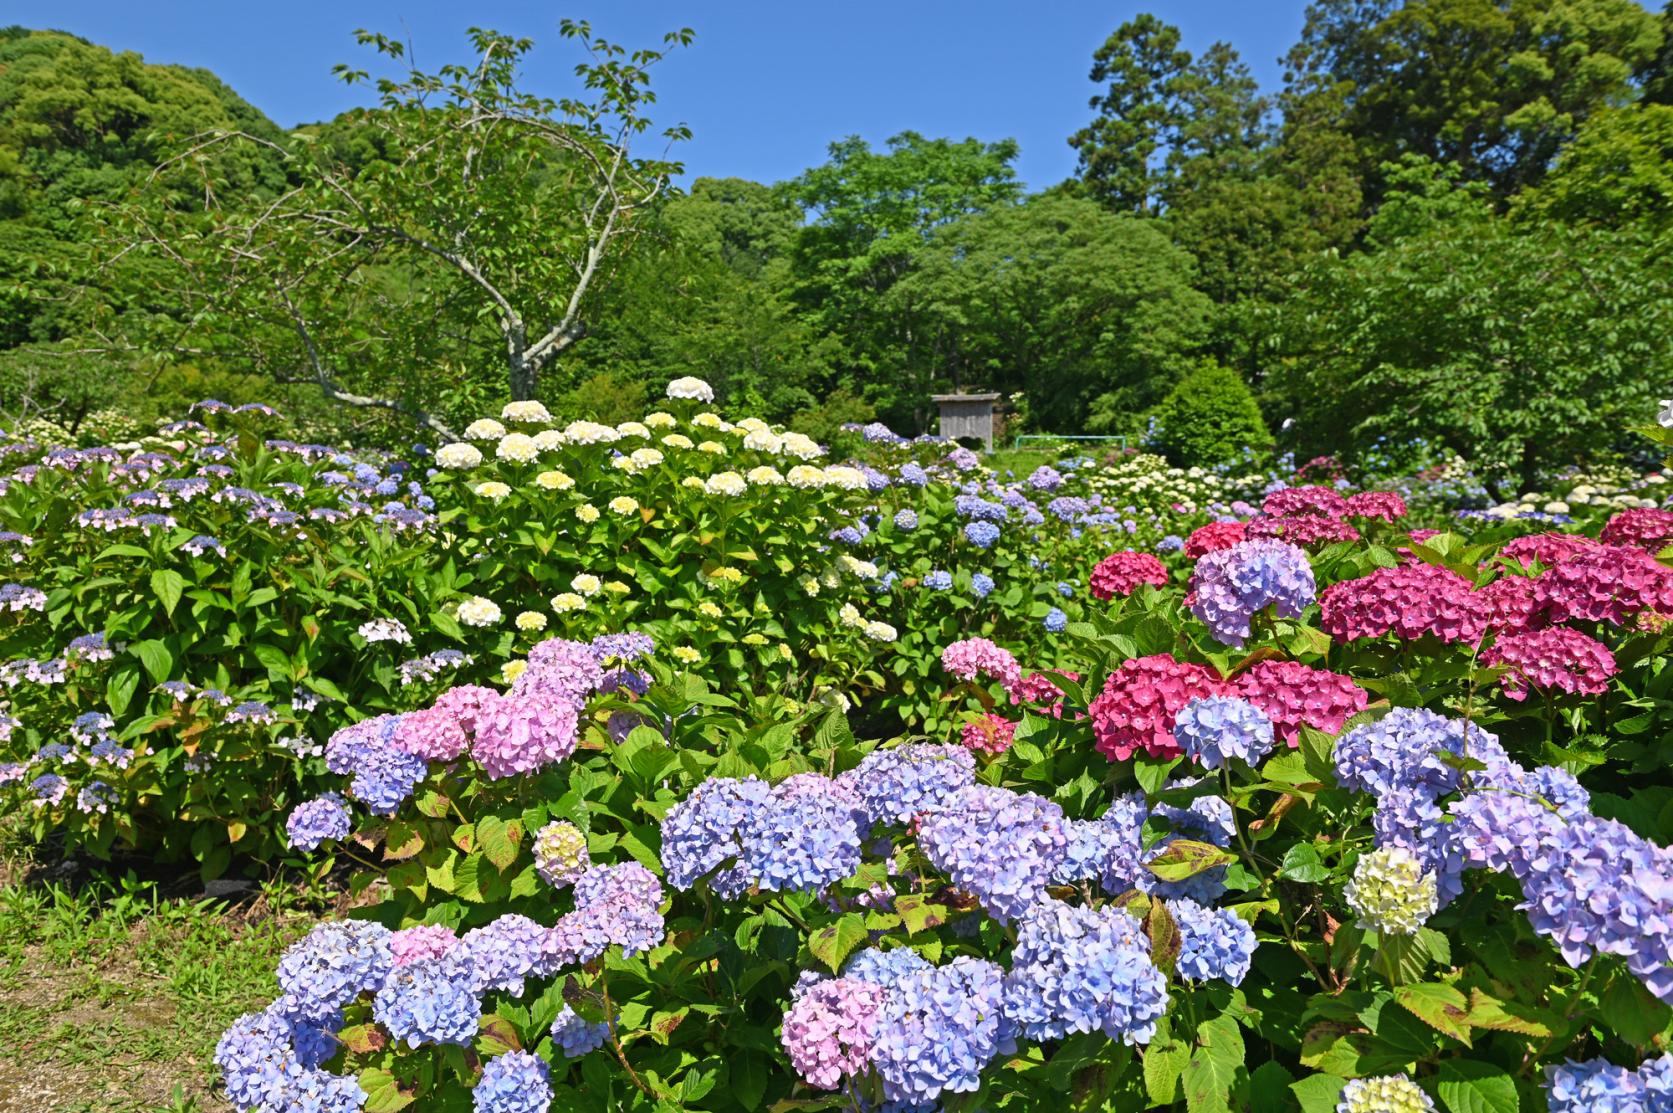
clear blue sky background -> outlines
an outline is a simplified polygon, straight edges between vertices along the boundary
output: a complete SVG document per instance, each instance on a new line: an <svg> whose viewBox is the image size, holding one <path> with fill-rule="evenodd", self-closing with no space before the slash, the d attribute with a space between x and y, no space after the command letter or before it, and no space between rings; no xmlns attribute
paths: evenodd
<svg viewBox="0 0 1673 1113"><path fill-rule="evenodd" d="M1278 60L1300 33L1304 0L1154 0L1143 2L944 0L852 0L834 5L788 0L733 2L595 0L587 7L507 0L291 0L285 3L214 0L4 0L0 21L67 30L116 50L138 51L148 60L209 68L283 127L328 118L367 96L340 84L329 72L340 61L371 69L369 55L352 40L359 26L411 38L425 69L465 58L464 30L472 24L533 37L537 44L527 71L529 87L553 95L569 90L574 46L559 40L554 29L561 15L590 19L597 33L631 47L656 44L664 31L687 25L698 33L694 45L666 60L655 75L657 123L685 122L695 137L675 150L691 176L741 176L771 183L823 161L830 141L856 133L877 144L903 129L936 136L1018 139L1020 174L1031 188L1044 188L1070 175L1076 162L1065 138L1089 118L1091 54L1121 22L1147 9L1181 28L1186 48L1198 53L1219 38L1235 46L1268 92L1277 90L1283 72Z"/></svg>

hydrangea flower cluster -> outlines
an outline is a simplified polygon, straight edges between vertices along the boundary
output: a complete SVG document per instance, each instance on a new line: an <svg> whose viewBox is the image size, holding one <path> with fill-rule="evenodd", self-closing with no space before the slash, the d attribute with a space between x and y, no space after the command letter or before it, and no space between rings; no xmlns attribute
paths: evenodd
<svg viewBox="0 0 1673 1113"><path fill-rule="evenodd" d="M1406 504L1399 494L1393 492L1375 491L1354 493L1346 498L1345 516L1379 520L1391 523L1398 518L1406 516L1407 510Z"/></svg>
<svg viewBox="0 0 1673 1113"><path fill-rule="evenodd" d="M1589 547L1547 570L1535 580L1535 606L1554 623L1576 620L1624 625L1640 612L1673 613L1673 570L1642 549L1623 546L1598 545Z"/></svg>
<svg viewBox="0 0 1673 1113"><path fill-rule="evenodd" d="M1192 700L1179 711L1173 731L1175 742L1185 755L1208 769L1219 769L1235 758L1251 765L1257 764L1272 748L1274 739L1273 724L1257 707L1243 700L1230 697L1207 697Z"/></svg>
<svg viewBox="0 0 1673 1113"><path fill-rule="evenodd" d="M1435 875L1424 870L1423 864L1415 854L1399 846L1388 846L1367 852L1358 859L1353 876L1344 889L1344 895L1350 907L1359 915L1359 927L1387 934L1411 935L1415 933L1438 908L1438 887Z"/></svg>
<svg viewBox="0 0 1673 1113"><path fill-rule="evenodd" d="M1253 927L1229 909L1207 907L1190 900L1170 900L1166 906L1179 931L1181 948L1174 967L1181 977L1194 982L1221 980L1233 986L1239 985L1250 969L1257 942Z"/></svg>
<svg viewBox="0 0 1673 1113"><path fill-rule="evenodd" d="M1331 735L1338 734L1349 718L1366 708L1368 695L1348 676L1313 668L1296 661L1261 660L1240 671L1230 683L1237 696L1255 706L1271 721L1276 738L1292 747L1298 746L1300 727L1307 726Z"/></svg>
<svg viewBox="0 0 1673 1113"><path fill-rule="evenodd" d="M992 714L985 714L976 720L965 724L960 730L960 743L967 749L975 753L998 754L1007 751L1014 740L1018 723Z"/></svg>
<svg viewBox="0 0 1673 1113"><path fill-rule="evenodd" d="M1349 1080L1340 1096L1336 1113L1434 1113L1435 1107L1428 1095L1403 1074Z"/></svg>
<svg viewBox="0 0 1673 1113"><path fill-rule="evenodd" d="M1166 979L1151 961L1148 942L1138 921L1124 910L1110 905L1095 909L1049 900L1037 904L1019 924L1011 968L1004 978L1006 1015L1022 1035L1035 1040L1058 1039L1076 1033L1100 1032L1109 1038L1129 1044L1148 1043L1168 1005Z"/></svg>
<svg viewBox="0 0 1673 1113"><path fill-rule="evenodd" d="M1221 644L1241 646L1251 634L1251 618L1269 605L1281 616L1295 618L1314 601L1316 586L1312 570L1305 551L1281 541L1252 539L1208 554L1196 562L1187 604Z"/></svg>
<svg viewBox="0 0 1673 1113"><path fill-rule="evenodd" d="M1021 668L1013 654L985 638L975 637L954 642L944 649L941 658L942 667L960 680L973 681L979 677L988 677L999 681L1008 693L1012 693L1021 681Z"/></svg>
<svg viewBox="0 0 1673 1113"><path fill-rule="evenodd" d="M855 978L845 977L821 981L806 989L785 1014L780 1039L798 1075L812 1086L828 1090L838 1089L845 1079L859 1076L868 1069L877 1035L878 1017L886 990L883 986Z"/></svg>
<svg viewBox="0 0 1673 1113"><path fill-rule="evenodd" d="M1632 546L1655 553L1673 543L1673 510L1658 508L1635 508L1621 511L1611 517L1600 532L1599 539L1604 545Z"/></svg>
<svg viewBox="0 0 1673 1113"><path fill-rule="evenodd" d="M1595 547L1597 543L1592 539L1581 535L1545 532L1512 539L1501 546L1497 556L1515 562L1525 569L1532 567L1536 562L1548 568Z"/></svg>
<svg viewBox="0 0 1673 1113"><path fill-rule="evenodd" d="M1093 724L1096 750L1112 761L1125 760L1141 750L1154 757L1173 757L1181 753L1173 734L1176 716L1191 700L1226 694L1228 686L1205 666L1179 661L1165 653L1126 660L1107 679L1102 692L1092 700L1088 710Z"/></svg>
<svg viewBox="0 0 1673 1113"><path fill-rule="evenodd" d="M1357 541L1361 536L1358 530L1343 519L1314 514L1303 514L1290 517L1263 517L1254 519L1247 524L1247 537L1251 540L1263 538L1280 539L1298 546L1309 546Z"/></svg>
<svg viewBox="0 0 1673 1113"><path fill-rule="evenodd" d="M1338 641L1352 641L1391 633L1408 642L1429 633L1446 643L1473 643L1479 641L1486 629L1487 611L1469 581L1449 570L1426 563L1379 569L1365 577L1339 582L1326 589L1321 598L1321 627Z"/></svg>
<svg viewBox="0 0 1673 1113"><path fill-rule="evenodd" d="M1636 1069L1619 1066L1604 1059L1568 1063L1545 1068L1545 1084L1550 1113L1664 1113L1673 1107L1673 1055L1665 1055L1644 1062Z"/></svg>
<svg viewBox="0 0 1673 1113"><path fill-rule="evenodd" d="M1227 548L1246 540L1247 530L1245 523L1233 520L1213 522L1195 529L1185 540L1183 552L1187 559L1195 561L1212 552Z"/></svg>
<svg viewBox="0 0 1673 1113"><path fill-rule="evenodd" d="M1615 658L1606 645L1583 633L1564 626L1502 635L1480 656L1481 663L1487 667L1502 666L1507 670L1498 681L1507 698L1519 701L1525 699L1530 687L1545 693L1562 692L1572 694L1599 695L1607 691L1609 679L1619 671Z"/></svg>
<svg viewBox="0 0 1673 1113"><path fill-rule="evenodd" d="M1141 584L1146 583L1165 588L1169 581L1168 569L1156 557L1148 553L1127 550L1110 554L1099 561L1090 574L1090 590L1095 599L1104 600L1129 596Z"/></svg>
<svg viewBox="0 0 1673 1113"><path fill-rule="evenodd" d="M955 887L972 894L992 918L1007 924L1036 903L1053 876L1067 846L1062 807L1040 796L974 783L955 792L919 818L919 844L931 864L946 874Z"/></svg>
<svg viewBox="0 0 1673 1113"><path fill-rule="evenodd" d="M288 818L286 828L289 841L294 848L306 852L313 850L326 841L335 841L347 838L351 830L351 819L343 799L335 793L330 793L297 806Z"/></svg>
<svg viewBox="0 0 1673 1113"><path fill-rule="evenodd" d="M1317 515L1333 518L1339 518L1349 513L1350 505L1346 498L1331 488L1315 485L1282 488L1266 495L1261 506L1262 512L1269 517L1284 518L1302 515Z"/></svg>
<svg viewBox="0 0 1673 1113"><path fill-rule="evenodd" d="M564 888L570 886L587 871L591 864L585 834L573 823L566 821L552 821L540 829L532 843L536 868L542 879L555 888Z"/></svg>

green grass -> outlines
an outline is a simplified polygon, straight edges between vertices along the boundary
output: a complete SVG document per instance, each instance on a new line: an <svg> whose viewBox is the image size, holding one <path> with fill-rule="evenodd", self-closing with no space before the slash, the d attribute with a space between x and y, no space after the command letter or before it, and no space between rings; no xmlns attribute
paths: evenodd
<svg viewBox="0 0 1673 1113"><path fill-rule="evenodd" d="M220 1032L239 1014L264 1007L276 993L274 972L279 954L318 916L274 884L237 903L163 894L155 882L80 871L59 880L0 835L0 1042L9 1052L0 1061L0 1113L49 1110L61 1113L223 1113L231 1108L217 1092L212 1056Z"/></svg>

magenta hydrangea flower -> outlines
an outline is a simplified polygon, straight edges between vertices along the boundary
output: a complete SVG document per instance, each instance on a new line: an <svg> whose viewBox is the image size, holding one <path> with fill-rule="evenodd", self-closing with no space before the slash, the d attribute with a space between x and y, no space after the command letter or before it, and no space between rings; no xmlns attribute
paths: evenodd
<svg viewBox="0 0 1673 1113"><path fill-rule="evenodd" d="M1316 514L1301 514L1293 517L1264 517L1255 519L1248 523L1246 534L1249 539L1268 538L1280 539L1298 546L1309 546L1356 541L1361 537L1359 531L1343 519Z"/></svg>
<svg viewBox="0 0 1673 1113"><path fill-rule="evenodd" d="M1353 494L1346 499L1346 516L1391 522L1407 514L1407 508L1401 496L1393 492L1370 491Z"/></svg>
<svg viewBox="0 0 1673 1113"><path fill-rule="evenodd" d="M960 742L965 748L978 753L997 754L1005 752L1012 744L1018 724L993 714L985 714L978 720L965 724L960 730Z"/></svg>
<svg viewBox="0 0 1673 1113"><path fill-rule="evenodd" d="M1533 628L1541 621L1533 578L1511 574L1503 575L1476 590L1487 612L1487 629L1500 635L1523 632Z"/></svg>
<svg viewBox="0 0 1673 1113"><path fill-rule="evenodd" d="M1639 547L1654 553L1673 543L1673 511L1659 508L1635 508L1621 511L1610 518L1601 532L1599 539L1603 544Z"/></svg>
<svg viewBox="0 0 1673 1113"><path fill-rule="evenodd" d="M1194 530L1186 539L1183 551L1187 558L1195 561L1211 552L1230 547L1246 539L1248 526L1242 521L1212 522Z"/></svg>
<svg viewBox="0 0 1673 1113"><path fill-rule="evenodd" d="M1090 703L1089 712L1093 722L1096 750L1112 761L1129 759L1138 750L1163 758L1178 756L1180 751L1173 734L1177 714L1190 700L1229 693L1226 683L1204 666L1178 661L1167 653L1126 660L1107 678L1103 691Z"/></svg>
<svg viewBox="0 0 1673 1113"><path fill-rule="evenodd" d="M1140 584L1147 583L1164 588L1169 582L1168 570L1159 559L1148 553L1125 550L1105 556L1093 569L1090 576L1091 592L1095 598L1102 600L1129 596Z"/></svg>
<svg viewBox="0 0 1673 1113"><path fill-rule="evenodd" d="M1451 571L1427 563L1379 569L1365 577L1340 582L1327 588L1321 598L1321 627L1338 641L1350 641L1392 633L1404 640L1415 640L1428 632L1446 643L1473 643L1479 641L1486 628L1489 612L1482 598L1473 592L1471 582Z"/></svg>
<svg viewBox="0 0 1673 1113"><path fill-rule="evenodd" d="M1673 613L1673 569L1661 564L1645 550L1624 546L1596 545L1572 556L1544 572L1535 581L1535 604L1554 624L1578 619L1621 626L1641 612Z"/></svg>
<svg viewBox="0 0 1673 1113"><path fill-rule="evenodd" d="M1504 666L1508 670L1499 678L1501 687L1507 697L1519 701L1525 699L1530 686L1540 691L1590 695L1600 695L1607 691L1609 678L1618 672L1617 662L1608 647L1590 636L1569 628L1558 627L1503 635L1481 655L1481 663L1487 667Z"/></svg>
<svg viewBox="0 0 1673 1113"><path fill-rule="evenodd" d="M781 1041L798 1075L810 1085L830 1091L839 1088L843 1080L866 1072L877 1033L878 1014L886 993L880 986L849 978L837 978L819 982L804 991L784 1016Z"/></svg>
<svg viewBox="0 0 1673 1113"><path fill-rule="evenodd" d="M1349 501L1333 489L1316 485L1283 488L1268 494L1262 502L1262 511L1271 518L1284 518L1306 515L1339 518L1349 512Z"/></svg>
<svg viewBox="0 0 1673 1113"><path fill-rule="evenodd" d="M1591 539L1580 535L1553 533L1541 533L1513 539L1500 547L1499 555L1516 562L1526 569L1536 563L1549 567L1556 565L1570 558L1595 547L1597 543Z"/></svg>
<svg viewBox="0 0 1673 1113"><path fill-rule="evenodd" d="M1300 728L1305 725L1328 734L1339 733L1347 719L1366 708L1368 695L1348 676L1313 668L1296 661L1264 660L1255 663L1236 675L1231 684L1236 694L1262 711L1273 724L1275 737L1292 748L1298 745Z"/></svg>

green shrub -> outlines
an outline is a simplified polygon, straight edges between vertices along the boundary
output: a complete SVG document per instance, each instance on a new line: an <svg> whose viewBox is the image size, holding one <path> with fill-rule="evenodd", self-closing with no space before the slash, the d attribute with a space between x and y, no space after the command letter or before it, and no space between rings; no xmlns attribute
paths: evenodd
<svg viewBox="0 0 1673 1113"><path fill-rule="evenodd" d="M1154 425L1148 441L1176 464L1209 466L1230 462L1243 455L1245 449L1266 449L1273 441L1252 394L1236 372L1210 362L1183 378L1152 413Z"/></svg>

